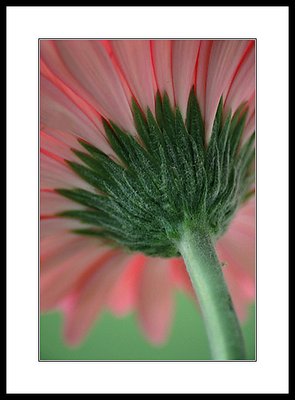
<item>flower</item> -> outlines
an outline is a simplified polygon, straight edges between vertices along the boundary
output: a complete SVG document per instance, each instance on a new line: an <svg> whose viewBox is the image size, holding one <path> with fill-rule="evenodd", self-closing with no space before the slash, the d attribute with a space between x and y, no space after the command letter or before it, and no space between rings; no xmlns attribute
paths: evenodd
<svg viewBox="0 0 295 400"><path fill-rule="evenodd" d="M81 152L86 148L94 153L98 148L116 162L118 158L110 137L106 133L108 121L114 129L129 133L138 139L138 129L134 120L134 106L146 115L148 109L155 118L157 95L168 97L172 108L177 107L185 122L191 90L197 98L204 125L205 140L208 144L220 103L224 118L231 111L233 115L247 109L244 120L243 144L254 130L255 116L255 42L246 40L220 40L216 41L182 40L117 40L113 41L95 40L41 40L41 47L41 237L41 310L60 309L65 313L65 337L68 343L77 344L82 340L101 311L106 307L119 316L135 309L141 327L148 339L155 343L161 343L166 339L173 315L173 288L180 288L195 296L182 259L176 254L169 253L170 258L155 255L151 257L139 251L132 253L124 249L112 246L104 239L89 234L94 232L89 219L83 223L76 216L84 209L69 191L76 189L94 193L94 188L90 181L82 177L82 170L77 169L82 157L89 165L90 157ZM247 306L255 297L254 266L254 202L253 197L241 206L224 235L218 239L216 246L219 258L224 264L224 274L237 312L241 319L245 318ZM76 210L71 218L65 218L62 213L67 210Z"/></svg>

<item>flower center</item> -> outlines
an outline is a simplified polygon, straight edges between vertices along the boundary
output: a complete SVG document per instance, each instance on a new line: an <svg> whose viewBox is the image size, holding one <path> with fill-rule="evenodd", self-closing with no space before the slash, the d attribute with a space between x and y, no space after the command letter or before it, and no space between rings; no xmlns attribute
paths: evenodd
<svg viewBox="0 0 295 400"><path fill-rule="evenodd" d="M254 133L242 146L241 141L247 112L242 105L233 115L224 115L222 97L219 103L208 145L205 142L205 133L203 121L195 93L192 88L188 103L185 122L178 107L172 109L167 94L156 96L156 117L148 109L145 115L134 101L133 106L134 121L138 134L137 138L123 131L111 121L104 121L104 127L110 145L118 157L117 162L97 148L84 141L79 141L86 151L73 150L81 162L67 162L73 170L93 187L93 192L77 188L72 190L56 189L58 193L84 206L82 210L68 210L59 214L60 216L77 219L91 227L74 231L79 234L96 236L112 244L133 251L139 251L151 256L171 257L179 256L177 246L182 230L186 227L206 232L216 239L224 233L239 206L249 195L254 177L252 168L254 157Z"/></svg>

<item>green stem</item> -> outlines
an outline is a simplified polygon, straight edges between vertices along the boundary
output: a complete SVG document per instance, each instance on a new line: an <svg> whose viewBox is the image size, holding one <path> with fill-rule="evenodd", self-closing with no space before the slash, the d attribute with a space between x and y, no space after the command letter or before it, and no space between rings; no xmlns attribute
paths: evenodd
<svg viewBox="0 0 295 400"><path fill-rule="evenodd" d="M183 257L194 288L199 301L206 327L213 358L217 360L240 360L245 359L245 352L243 338L240 326L232 304L232 303L214 247L213 243L209 235L191 231L187 229L182 235L182 239L178 245L179 250Z"/></svg>

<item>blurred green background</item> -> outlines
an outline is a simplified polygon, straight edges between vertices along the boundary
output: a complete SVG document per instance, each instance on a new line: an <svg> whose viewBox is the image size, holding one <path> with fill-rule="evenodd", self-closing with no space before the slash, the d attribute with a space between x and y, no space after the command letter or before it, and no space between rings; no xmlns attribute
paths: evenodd
<svg viewBox="0 0 295 400"><path fill-rule="evenodd" d="M101 316L92 329L84 342L78 347L72 348L65 345L62 336L62 314L55 312L41 315L40 324L40 360L159 360L209 360L210 356L205 329L200 314L192 300L180 292L176 296L176 309L171 332L166 343L160 346L151 345L143 336L138 326L135 315L131 314L122 318L118 318L106 311ZM249 309L248 317L243 326L247 355L247 360L255 360L255 310L253 304Z"/></svg>

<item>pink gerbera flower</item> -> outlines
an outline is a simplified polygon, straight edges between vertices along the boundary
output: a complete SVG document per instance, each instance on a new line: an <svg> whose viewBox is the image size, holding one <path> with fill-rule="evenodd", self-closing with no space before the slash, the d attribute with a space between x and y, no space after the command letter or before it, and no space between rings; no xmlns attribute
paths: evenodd
<svg viewBox="0 0 295 400"><path fill-rule="evenodd" d="M251 40L113 40L41 40L41 307L42 311L62 309L65 316L65 337L68 343L77 344L83 339L103 309L107 308L119 316L134 310L144 334L155 344L166 340L173 317L174 288L181 288L193 296L196 290L209 332L215 329L220 338L212 341L212 348L216 358L242 358L242 353L224 343L227 332L237 330L232 343L239 340L238 325L231 314L223 325L223 289L220 289L220 306L211 306L219 287L214 284L203 293L202 273L195 264L205 266L201 271L213 270L217 264L213 254L215 246L233 302L234 307L240 319L245 318L247 306L255 297L254 249L255 233L254 220L253 135L255 119L255 43ZM221 279L218 274L208 279L214 282ZM196 241L196 252L191 246Z"/></svg>

